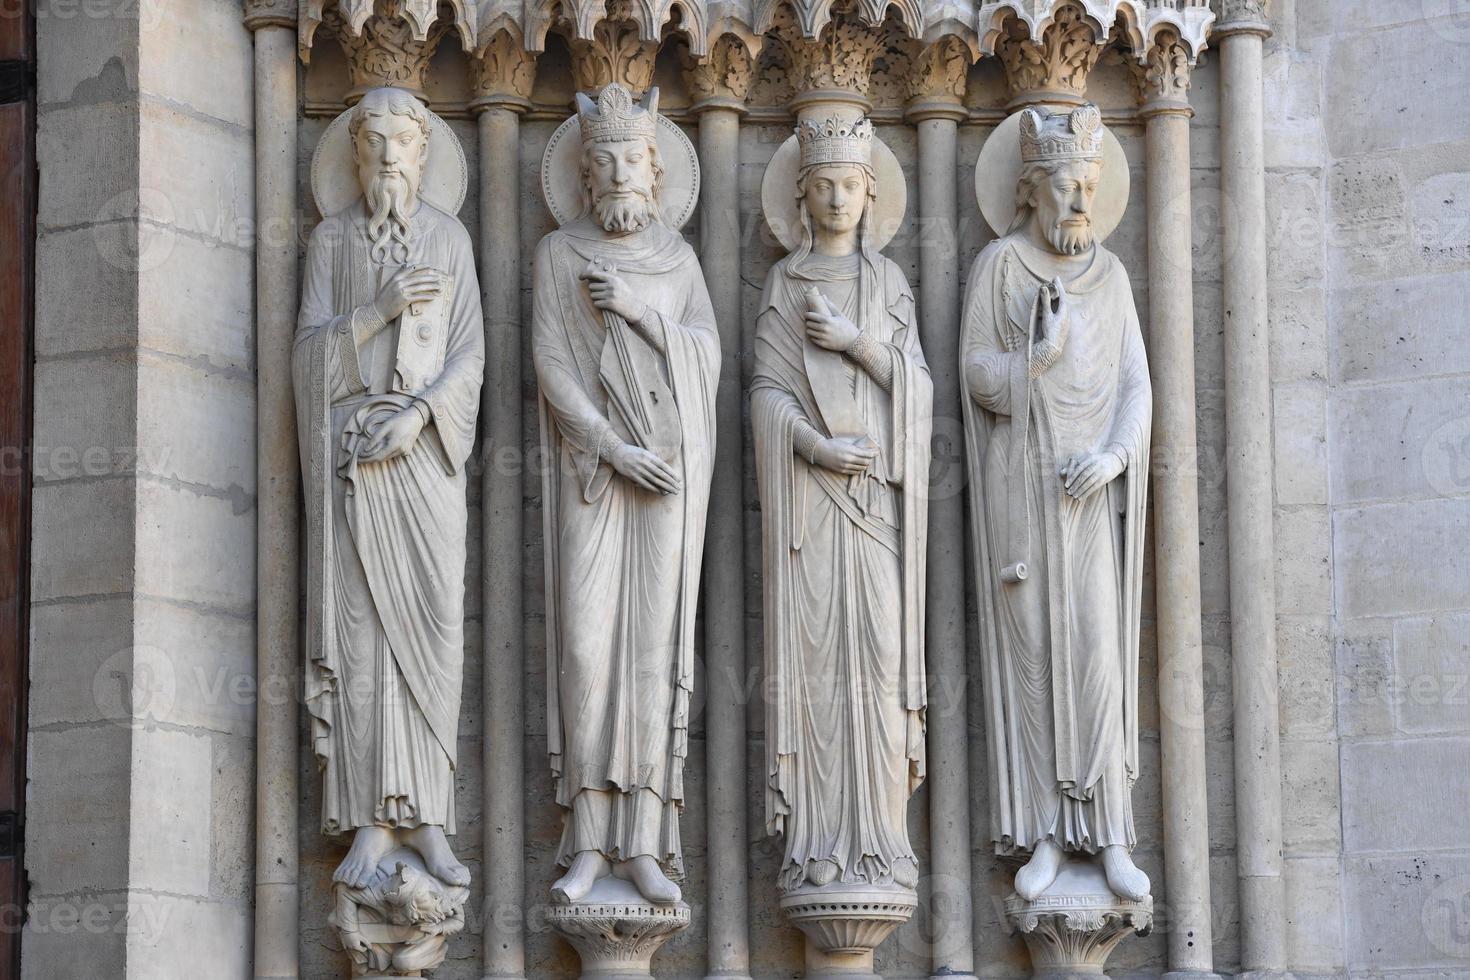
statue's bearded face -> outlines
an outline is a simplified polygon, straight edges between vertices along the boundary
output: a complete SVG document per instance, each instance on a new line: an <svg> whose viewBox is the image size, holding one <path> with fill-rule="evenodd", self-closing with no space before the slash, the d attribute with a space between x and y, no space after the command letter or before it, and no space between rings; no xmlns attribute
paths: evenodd
<svg viewBox="0 0 1470 980"><path fill-rule="evenodd" d="M1072 256L1087 251L1093 244L1092 212L1094 199L1101 173L1101 162L1078 160L1053 165L1034 174L1031 182L1028 202L1034 211L1032 217L1046 241L1060 253Z"/></svg>
<svg viewBox="0 0 1470 980"><path fill-rule="evenodd" d="M857 228L868 202L869 190L868 176L860 166L849 164L817 166L805 176L803 198L814 225L821 230L830 234L845 234Z"/></svg>
<svg viewBox="0 0 1470 980"><path fill-rule="evenodd" d="M590 143L584 150L584 180L594 217L606 231L620 233L642 230L657 217L657 186L660 169L656 148L644 139Z"/></svg>
<svg viewBox="0 0 1470 980"><path fill-rule="evenodd" d="M396 261L406 261L409 217L414 209L427 157L428 139L426 124L412 113L413 106L400 107L376 99L358 118L353 134L354 156L369 215L369 233L373 241L373 253L375 261L384 261L391 256Z"/></svg>

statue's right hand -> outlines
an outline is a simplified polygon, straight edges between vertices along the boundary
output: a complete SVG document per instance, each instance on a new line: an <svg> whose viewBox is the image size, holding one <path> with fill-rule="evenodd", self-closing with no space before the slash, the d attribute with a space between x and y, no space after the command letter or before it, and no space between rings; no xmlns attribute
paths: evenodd
<svg viewBox="0 0 1470 980"><path fill-rule="evenodd" d="M388 279L380 289L374 301L377 311L384 321L388 322L398 316L413 303L428 301L438 296L442 287L442 281L438 272L430 266L403 267Z"/></svg>
<svg viewBox="0 0 1470 980"><path fill-rule="evenodd" d="M661 494L678 494L681 490L680 478L671 466L656 454L635 445L624 443L611 454L610 463L618 473L644 489Z"/></svg>
<svg viewBox="0 0 1470 980"><path fill-rule="evenodd" d="M879 447L868 439L858 443L847 439L827 438L820 441L813 452L813 457L817 465L836 473L844 475L859 475L865 472L879 454Z"/></svg>
<svg viewBox="0 0 1470 980"><path fill-rule="evenodd" d="M1065 346L1069 314L1068 299L1064 286L1058 277L1042 286L1041 304L1042 308L1039 339L1047 340L1059 350Z"/></svg>

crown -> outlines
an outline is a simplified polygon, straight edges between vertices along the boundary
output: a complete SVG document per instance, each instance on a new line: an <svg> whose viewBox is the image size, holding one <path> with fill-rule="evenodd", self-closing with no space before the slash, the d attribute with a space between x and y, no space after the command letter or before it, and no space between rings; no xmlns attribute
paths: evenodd
<svg viewBox="0 0 1470 980"><path fill-rule="evenodd" d="M871 167L874 132L872 122L864 117L848 123L838 116L832 116L819 123L804 121L798 124L796 132L800 153L800 165L802 169L825 164L853 164Z"/></svg>
<svg viewBox="0 0 1470 980"><path fill-rule="evenodd" d="M583 142L610 142L644 138L656 141L658 88L651 88L642 106L635 104L630 91L618 83L612 83L602 89L595 103L582 92L575 94Z"/></svg>
<svg viewBox="0 0 1470 980"><path fill-rule="evenodd" d="M1023 163L1102 159L1103 126L1100 113L1096 105L1088 103L1066 112L1053 112L1044 108L1030 108L1023 110L1020 121L1020 135L1021 157Z"/></svg>

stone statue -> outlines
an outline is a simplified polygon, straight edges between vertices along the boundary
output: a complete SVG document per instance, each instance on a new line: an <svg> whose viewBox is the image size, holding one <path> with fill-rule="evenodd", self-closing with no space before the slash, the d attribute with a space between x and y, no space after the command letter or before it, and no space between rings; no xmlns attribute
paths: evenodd
<svg viewBox="0 0 1470 980"><path fill-rule="evenodd" d="M668 164L660 153L656 88L641 107L621 85L611 84L594 101L577 94L580 153L565 164L580 167L581 212L539 242L534 261L533 358L539 381L547 585L548 739L556 802L566 811L557 862L569 869L551 888L555 904L581 904L610 875L631 882L645 901L661 907L679 903L683 866L679 829L692 685L695 612L715 440L715 396L721 360L715 321L697 257L660 210L660 190Z"/></svg>
<svg viewBox="0 0 1470 980"><path fill-rule="evenodd" d="M431 116L407 91L382 87L368 92L348 114L348 136L362 195L321 222L311 236L292 362L308 527L308 575L306 697L314 748L323 777L321 828L328 835L352 834L351 849L334 874L339 891L370 889L391 853L432 877L441 891L463 893L470 876L445 839L455 831L454 777L463 649L463 605L467 515L464 465L472 449L483 367L483 324L470 239L458 219L424 200L420 192L430 142Z"/></svg>
<svg viewBox="0 0 1470 980"><path fill-rule="evenodd" d="M1094 200L1102 175L1104 128L1095 105L1066 110L1024 109L1019 120L1021 166L1010 230L982 250L968 278L959 361L968 394L964 406L971 476L971 510L982 627L982 670L990 752L992 835L998 854L1029 858L1015 877L1015 892L1024 903L1036 899L1056 881L1068 854L1100 855L1107 886L1119 899L1140 903L1149 897L1149 879L1131 860L1135 834L1130 792L1138 773L1137 722L1138 649L1151 394L1147 361L1128 277L1117 258L1094 240Z"/></svg>
<svg viewBox="0 0 1470 980"><path fill-rule="evenodd" d="M871 123L834 117L820 124L802 121L796 134L799 167L783 192L799 204L800 236L793 251L768 273L757 322L751 408L763 525L767 720L767 832L784 835L785 851L779 883L787 915L797 921L798 897L823 889L912 891L919 875L906 827L906 803L924 776L924 580L932 386L920 346L912 293L899 267L876 251L869 235L878 194Z"/></svg>

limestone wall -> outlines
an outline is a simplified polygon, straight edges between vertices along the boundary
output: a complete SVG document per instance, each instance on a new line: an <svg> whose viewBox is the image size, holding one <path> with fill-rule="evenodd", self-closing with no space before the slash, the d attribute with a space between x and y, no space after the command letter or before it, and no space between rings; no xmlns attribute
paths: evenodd
<svg viewBox="0 0 1470 980"><path fill-rule="evenodd" d="M146 4L38 4L38 154L41 168L36 275L35 466L27 858L31 905L23 941L25 977L183 977L188 964L210 963L217 976L249 976L253 889L254 579L253 156L250 38L234 5L206 0L162 0Z"/></svg>

